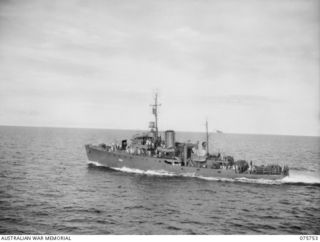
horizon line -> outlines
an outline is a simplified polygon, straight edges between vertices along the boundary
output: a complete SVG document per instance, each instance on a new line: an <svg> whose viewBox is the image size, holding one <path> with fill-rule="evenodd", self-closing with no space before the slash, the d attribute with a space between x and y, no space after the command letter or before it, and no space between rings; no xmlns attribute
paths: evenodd
<svg viewBox="0 0 320 242"><path fill-rule="evenodd" d="M109 128L95 127L97 128L89 127L78 127L72 126L74 127L62 126L46 126L18 125L14 125L0 124L0 127L10 127L31 128L43 128L72 129L83 129L104 130L111 130L132 131L145 131L149 129L132 129L126 128L128 129L122 128ZM314 135L288 134L284 134L264 133L248 133L226 132L222 131L222 133L218 133L215 131L211 131L213 132L208 132L210 133L222 135L226 134L245 135L259 135L280 136L288 136L309 137L320 137L320 135ZM198 131L190 130L192 131L180 130L173 130L176 132L200 133L205 133L205 131ZM162 130L159 132L163 132L166 130Z"/></svg>

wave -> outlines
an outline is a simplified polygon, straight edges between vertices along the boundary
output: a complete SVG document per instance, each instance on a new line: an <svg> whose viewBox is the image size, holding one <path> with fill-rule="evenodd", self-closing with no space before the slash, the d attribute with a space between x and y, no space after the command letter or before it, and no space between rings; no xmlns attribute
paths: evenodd
<svg viewBox="0 0 320 242"><path fill-rule="evenodd" d="M312 174L304 173L300 173L302 174L293 174L289 176L284 178L281 180L283 183L290 184L299 184L316 185L320 185L320 179L319 177L315 177L314 173Z"/></svg>
<svg viewBox="0 0 320 242"><path fill-rule="evenodd" d="M238 178L224 178L210 177L198 176L193 173L178 174L169 172L164 170L148 170L146 171L138 169L130 168L126 167L116 168L111 167L111 169L124 172L140 174L149 175L163 176L190 177L195 178L212 181L233 182L255 183L266 184L281 184L281 180L276 180L258 179Z"/></svg>
<svg viewBox="0 0 320 242"><path fill-rule="evenodd" d="M292 184L313 185L320 185L320 179L317 177L311 175L303 174L292 174L292 175L285 177L281 179L275 180L266 179L262 178L258 179L253 179L242 177L244 178L223 178L207 177L203 177L199 176L197 177L203 179L208 180L218 181L237 182L249 183L266 184L275 185L288 184Z"/></svg>
<svg viewBox="0 0 320 242"><path fill-rule="evenodd" d="M98 166L104 167L106 167L98 162L94 161L87 161L88 164L90 164L100 167Z"/></svg>
<svg viewBox="0 0 320 242"><path fill-rule="evenodd" d="M320 179L314 175L302 174L290 174L290 176L281 179L275 180L271 180L262 178L258 179L252 179L243 177L241 178L232 178L210 177L198 176L194 173L190 173L178 174L164 170L148 170L146 171L139 169L124 167L119 168L117 167L110 167L111 169L123 172L139 174L146 175L163 176L178 177L189 177L201 179L210 181L229 182L253 183L258 184L278 185L285 184L295 184L316 185L320 185ZM89 163L98 166L104 166L98 162L91 161L87 163Z"/></svg>
<svg viewBox="0 0 320 242"><path fill-rule="evenodd" d="M114 167L111 167L111 169L112 169L124 172L140 174L150 175L163 176L178 176L174 173L171 173L164 170L148 170L146 171L138 169L131 168L125 167L118 168Z"/></svg>
<svg viewBox="0 0 320 242"><path fill-rule="evenodd" d="M263 179L264 178L256 179L252 179L243 177L241 178L223 178L209 177L197 176L197 178L198 178L211 181L215 181L230 182L250 183L259 184L277 185L283 184L281 179L277 180Z"/></svg>

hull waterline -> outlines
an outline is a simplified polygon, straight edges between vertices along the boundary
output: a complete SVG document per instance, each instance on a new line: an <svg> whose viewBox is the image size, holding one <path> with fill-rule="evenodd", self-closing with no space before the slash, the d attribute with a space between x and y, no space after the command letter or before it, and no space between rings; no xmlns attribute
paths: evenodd
<svg viewBox="0 0 320 242"><path fill-rule="evenodd" d="M237 173L232 169L213 169L200 167L196 167L176 165L172 165L167 159L147 156L136 155L130 154L125 151L121 150L113 151L108 151L98 146L90 145L85 145L87 156L89 161L93 162L97 162L101 165L107 167L117 169L124 168L137 169L143 171L164 171L171 174L178 175L188 175L206 177L219 178L236 179L240 178L255 179L279 180L285 177L284 175L274 175L250 174L249 172L241 173Z"/></svg>

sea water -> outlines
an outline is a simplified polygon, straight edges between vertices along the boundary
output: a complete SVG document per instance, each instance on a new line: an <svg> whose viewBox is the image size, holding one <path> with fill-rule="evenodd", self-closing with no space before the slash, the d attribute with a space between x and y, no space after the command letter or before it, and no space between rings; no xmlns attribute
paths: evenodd
<svg viewBox="0 0 320 242"><path fill-rule="evenodd" d="M118 143L124 138L129 139L136 131L84 129L12 127L0 126L0 234L320 234L320 137L228 134L214 134L210 136L210 151L233 156L238 159L252 160L254 164L276 163L290 166L290 176L278 181L241 179L218 179L214 177L197 177L193 174L179 176L161 171L142 171L125 167L117 170L108 169L97 163L88 163L84 147L85 143ZM203 141L206 134L178 132L176 136L179 141Z"/></svg>

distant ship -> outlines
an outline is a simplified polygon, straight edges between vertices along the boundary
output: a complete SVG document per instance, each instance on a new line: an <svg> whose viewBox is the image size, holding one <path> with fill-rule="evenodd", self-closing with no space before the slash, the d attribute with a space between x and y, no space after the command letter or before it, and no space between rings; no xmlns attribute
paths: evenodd
<svg viewBox="0 0 320 242"><path fill-rule="evenodd" d="M224 134L223 133L221 130L216 130L216 133L220 134Z"/></svg>
<svg viewBox="0 0 320 242"><path fill-rule="evenodd" d="M216 154L209 154L209 144L208 123L206 120L206 141L194 143L188 142L177 142L175 138L175 131L167 129L164 133L164 139L159 135L158 124L158 97L156 93L154 102L151 106L155 120L149 123L149 131L134 135L130 141L124 140L119 144L113 144L109 145L103 144L96 145L90 144L85 145L87 156L90 162L98 163L103 166L118 170L122 168L127 168L146 172L151 171L165 172L175 175L187 175L218 178L228 178L235 179L239 178L258 179L266 179L277 180L289 175L289 167L276 164L261 166L253 165L252 161L238 160L236 162L232 156L222 156L220 153Z"/></svg>

